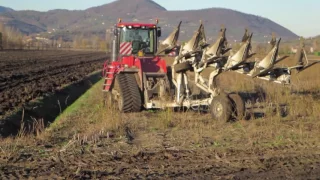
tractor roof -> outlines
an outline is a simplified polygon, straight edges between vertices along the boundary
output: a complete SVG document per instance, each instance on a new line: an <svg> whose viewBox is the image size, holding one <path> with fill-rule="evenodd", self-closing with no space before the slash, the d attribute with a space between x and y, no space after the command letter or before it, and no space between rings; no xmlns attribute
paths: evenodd
<svg viewBox="0 0 320 180"><path fill-rule="evenodd" d="M130 26L135 27L140 27L144 26L150 28L155 28L158 26L155 24L139 23L129 22L130 23L120 22L122 23L118 23L117 26L118 27Z"/></svg>

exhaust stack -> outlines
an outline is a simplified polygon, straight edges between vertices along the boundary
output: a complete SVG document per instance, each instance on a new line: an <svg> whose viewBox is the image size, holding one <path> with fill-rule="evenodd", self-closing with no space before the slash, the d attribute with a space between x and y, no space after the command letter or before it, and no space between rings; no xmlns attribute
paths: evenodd
<svg viewBox="0 0 320 180"><path fill-rule="evenodd" d="M115 60L116 62L118 57L117 50L117 44L115 39L113 40L112 41L112 54L111 59L114 63Z"/></svg>

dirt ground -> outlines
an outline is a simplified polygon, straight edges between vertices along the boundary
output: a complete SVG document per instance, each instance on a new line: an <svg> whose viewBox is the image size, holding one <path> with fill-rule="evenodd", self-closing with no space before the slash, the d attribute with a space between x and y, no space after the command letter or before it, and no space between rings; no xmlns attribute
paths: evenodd
<svg viewBox="0 0 320 180"><path fill-rule="evenodd" d="M20 108L28 102L34 99L56 91L58 89L64 86L78 81L84 78L88 74L94 71L101 69L103 63L106 59L106 54L102 52L90 52L68 51L27 51L0 51L0 117L10 111Z"/></svg>
<svg viewBox="0 0 320 180"><path fill-rule="evenodd" d="M107 110L103 105L102 81L96 84L61 116L46 129L40 121L34 125L34 135L27 135L22 128L16 137L1 139L0 144L0 179L320 179L320 114L318 65L309 71L293 78L293 85L289 87L253 80L246 77L228 73L219 79L221 84L233 84L227 87L231 90L237 90L242 92L261 91L265 94L264 100L246 100L247 113L252 113L249 119L243 119L236 122L220 122L213 120L209 114L188 110L184 112L174 112L170 109L161 111L144 111L140 113L124 114L111 110ZM278 109L283 104L287 107L286 114L266 110L268 104L275 104ZM264 111L257 115L260 109Z"/></svg>
<svg viewBox="0 0 320 180"><path fill-rule="evenodd" d="M234 123L216 122L212 120L210 115L196 112L148 111L136 114L120 114L116 112L105 110L102 104L96 104L101 97L99 93L101 87L99 83L95 90L85 99L80 100L80 109L62 116L46 130L39 128L34 137L22 134L14 139L6 138L0 144L0 179L135 179L320 179L320 143L318 139L320 126L318 119L284 117L275 116L238 121Z"/></svg>
<svg viewBox="0 0 320 180"><path fill-rule="evenodd" d="M108 132L101 131L85 136L78 134L65 133L66 130L73 131L70 127L66 126L50 134L51 137L44 140L38 139L28 140L28 143L16 141L3 149L0 158L0 179L6 179L320 179L320 146L319 141L310 142L288 143L282 145L270 146L249 145L249 142L243 141L244 144L236 143L240 146L225 147L217 142L213 133L208 130L196 130L195 128L183 129L176 126L164 130L147 128L145 124L133 127L129 125L124 128L124 132L121 136ZM138 121L142 123L151 123L146 120L155 113L147 112L142 115L135 115L135 118L123 117L129 121ZM195 118L198 114L190 112L186 115ZM203 115L203 119L210 118Z"/></svg>

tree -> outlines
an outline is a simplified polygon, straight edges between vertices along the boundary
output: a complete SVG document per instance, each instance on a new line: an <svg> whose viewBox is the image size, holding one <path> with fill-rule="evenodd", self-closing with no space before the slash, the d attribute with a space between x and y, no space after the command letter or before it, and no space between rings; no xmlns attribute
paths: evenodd
<svg viewBox="0 0 320 180"><path fill-rule="evenodd" d="M0 50L3 50L2 41L2 32L0 32Z"/></svg>
<svg viewBox="0 0 320 180"><path fill-rule="evenodd" d="M83 35L76 35L75 37L74 35L73 42L73 48L82 48L82 40L84 39Z"/></svg>
<svg viewBox="0 0 320 180"><path fill-rule="evenodd" d="M107 50L107 45L106 41L100 41L100 50L105 51Z"/></svg>
<svg viewBox="0 0 320 180"><path fill-rule="evenodd" d="M14 29L11 27L6 27L2 24L0 24L1 40L1 47L2 49L9 48L22 48L23 46L23 38L22 34L18 31Z"/></svg>
<svg viewBox="0 0 320 180"><path fill-rule="evenodd" d="M58 38L57 46L60 47L62 46L63 40L61 36Z"/></svg>
<svg viewBox="0 0 320 180"><path fill-rule="evenodd" d="M85 47L86 49L89 44L88 40L84 38L82 38L81 41L81 48L85 49Z"/></svg>
<svg viewBox="0 0 320 180"><path fill-rule="evenodd" d="M264 55L266 53L266 49L263 44L256 44L254 48L254 52L258 55Z"/></svg>
<svg viewBox="0 0 320 180"><path fill-rule="evenodd" d="M313 41L313 45L314 51L320 51L319 44L319 40L316 39Z"/></svg>
<svg viewBox="0 0 320 180"><path fill-rule="evenodd" d="M279 48L279 54L287 54L291 52L292 54L291 49L291 48L289 44L284 44L283 46Z"/></svg>
<svg viewBox="0 0 320 180"><path fill-rule="evenodd" d="M94 35L90 38L91 40L92 48L97 50L99 48L100 44L100 40L99 36L95 35Z"/></svg>

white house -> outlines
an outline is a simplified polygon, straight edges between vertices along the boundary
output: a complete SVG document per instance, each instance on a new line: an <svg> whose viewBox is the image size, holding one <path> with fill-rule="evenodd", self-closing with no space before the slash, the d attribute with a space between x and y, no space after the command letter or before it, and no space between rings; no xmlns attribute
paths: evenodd
<svg viewBox="0 0 320 180"><path fill-rule="evenodd" d="M296 47L291 47L290 51L292 52L290 53L297 53L298 48L295 46Z"/></svg>
<svg viewBox="0 0 320 180"><path fill-rule="evenodd" d="M310 53L314 53L314 48L312 47L310 47Z"/></svg>

